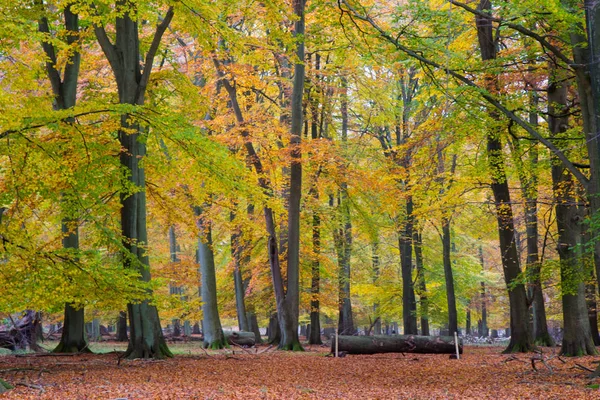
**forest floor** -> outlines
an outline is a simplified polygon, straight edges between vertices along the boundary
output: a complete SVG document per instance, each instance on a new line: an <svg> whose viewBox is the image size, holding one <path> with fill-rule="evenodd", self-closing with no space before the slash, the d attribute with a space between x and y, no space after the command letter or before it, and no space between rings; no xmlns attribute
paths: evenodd
<svg viewBox="0 0 600 400"><path fill-rule="evenodd" d="M0 399L319 399L517 399L600 399L599 379L588 379L589 373L576 365L595 368L598 357L557 358L550 349L544 349L545 366L540 360L532 367L531 359L539 354L502 355L500 347L467 347L460 360L449 359L448 355L397 354L351 355L341 358L326 357L329 348L309 345L304 353L279 352L265 346L246 350L232 348L228 350L205 352L199 348L200 342L173 345L175 358L160 361L118 360L119 353L91 354L68 356L0 355L0 378L16 386ZM112 347L122 351L121 344L107 343L95 351L105 351Z"/></svg>

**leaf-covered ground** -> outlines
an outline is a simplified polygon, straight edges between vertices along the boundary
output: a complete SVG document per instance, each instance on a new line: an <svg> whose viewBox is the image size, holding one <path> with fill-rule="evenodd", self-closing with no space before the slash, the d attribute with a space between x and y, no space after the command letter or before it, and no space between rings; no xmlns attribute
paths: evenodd
<svg viewBox="0 0 600 400"><path fill-rule="evenodd" d="M592 388L600 381L587 378L588 373L575 365L579 364L593 369L596 358L588 357L561 360L548 350L544 354L548 368L540 361L536 362L537 371L532 368L531 361L532 355L517 355L515 359L501 354L499 347L466 347L462 360L450 360L447 355L387 354L338 358L324 357L328 349L316 346L303 353L284 353L261 348L258 355L236 349L208 354L198 350L198 343L189 344L188 355L181 354L164 361L123 360L117 365L118 354L82 355L68 357L0 356L0 378L17 386L0 398L19 399L283 399L305 398L326 399L415 399L444 398L511 399L520 398L543 399L600 399L600 390Z"/></svg>

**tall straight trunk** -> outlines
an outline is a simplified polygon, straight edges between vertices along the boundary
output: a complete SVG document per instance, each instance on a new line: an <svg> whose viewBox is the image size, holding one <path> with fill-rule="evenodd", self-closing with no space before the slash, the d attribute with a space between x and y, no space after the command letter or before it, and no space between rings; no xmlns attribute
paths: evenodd
<svg viewBox="0 0 600 400"><path fill-rule="evenodd" d="M488 162L491 173L491 185L496 209L501 255L505 281L508 290L510 309L510 319L511 339L504 352L526 352L532 350L532 343L529 330L528 305L525 288L522 283L517 283L521 272L515 238L515 231L509 187L505 171L503 149L499 129L490 127L487 131L487 152ZM496 59L496 45L493 35L493 24L490 18L478 14L475 18L482 61L487 62ZM497 75L490 73L485 78L487 91L493 94L497 94L499 85ZM477 9L485 13L491 13L491 0L481 0ZM492 121L499 121L500 117L497 111L489 108L488 113Z"/></svg>
<svg viewBox="0 0 600 400"><path fill-rule="evenodd" d="M413 201L410 194L406 200L406 219L403 224L402 229L399 235L399 244L401 263L401 271L403 290L403 335L418 334L417 328L416 301L412 276L412 247L413 225Z"/></svg>
<svg viewBox="0 0 600 400"><path fill-rule="evenodd" d="M321 247L320 238L320 216L318 210L313 210L312 229L312 235L313 257L311 268L311 290L310 313L310 330L308 336L308 344L322 344L320 321L320 303L319 299L320 293L320 251ZM318 194L316 198L318 199Z"/></svg>
<svg viewBox="0 0 600 400"><path fill-rule="evenodd" d="M175 267L175 264L179 263L178 253L178 249L176 233L174 224L169 227L168 233L170 260L171 264ZM180 319L176 318L172 320L173 330L173 336L180 336L181 332L181 325L179 320ZM183 293L183 289L182 287L169 284L169 291L170 295L181 296Z"/></svg>
<svg viewBox="0 0 600 400"><path fill-rule="evenodd" d="M336 238L336 244L338 260L338 309L339 313L338 326L338 333L342 335L353 335L356 331L353 320L350 289L351 271L352 233L352 228L349 203L348 189L348 185L345 181L341 183L338 200L338 212L340 216L340 226L337 231ZM342 87L341 104L340 108L342 120L341 139L343 148L347 148L348 126L348 111L347 80L342 77Z"/></svg>
<svg viewBox="0 0 600 400"><path fill-rule="evenodd" d="M373 284L377 286L379 281L380 271L379 245L377 237L372 243L372 280ZM381 328L381 321L379 307L379 305L376 301L373 305L373 317L374 323L373 327L375 335L379 335L382 333Z"/></svg>
<svg viewBox="0 0 600 400"><path fill-rule="evenodd" d="M137 16L136 5L126 0L118 0L115 5L123 11L115 20L114 24L116 32L115 44L111 42L103 26L94 24L94 33L110 65L116 80L120 104L143 106L154 59L162 38L173 17L173 7L170 8L156 29L142 69L140 54L138 24L131 16ZM142 128L131 115L121 115L119 138L121 147L120 164L128 174L129 185L137 189L133 194L130 188L124 189L120 195L121 209L121 228L123 239L123 262L125 267L139 271L141 279L146 282L150 281L149 260L145 249L147 243L145 173L140 161L147 155L145 141L141 140L144 133ZM127 306L130 322L130 337L126 357L131 358L161 358L172 355L167 346L162 333L157 308L146 299L141 302L131 303Z"/></svg>
<svg viewBox="0 0 600 400"><path fill-rule="evenodd" d="M600 126L600 5L597 1L585 0L584 5L586 20L587 43L579 46L574 46L574 61L579 65L587 66L586 71L578 70L577 76L582 112L586 134L586 141L588 156L590 164L590 178L587 189L592 223L591 228L594 239L594 261L598 290L600 290L600 240L598 240L598 220L600 216L600 138L597 133ZM574 41L579 43L578 35L573 35ZM600 374L600 365L595 373Z"/></svg>
<svg viewBox="0 0 600 400"><path fill-rule="evenodd" d="M598 327L598 315L597 308L596 289L596 285L592 283L588 283L585 288L586 300L586 304L588 312L588 318L590 326L592 339L595 346L600 345L600 333Z"/></svg>
<svg viewBox="0 0 600 400"><path fill-rule="evenodd" d="M417 286L417 293L419 296L420 313L421 335L425 336L429 336L429 301L427 293L422 248L422 237L421 232L416 228L413 234L413 244L417 274L417 278L416 282Z"/></svg>
<svg viewBox="0 0 600 400"><path fill-rule="evenodd" d="M64 110L75 107L81 55L75 48L70 56L64 68L64 73L62 77L57 67L57 50L49 40L41 43L47 58L46 65L46 72L52 88L54 97L52 106L56 110ZM53 351L59 353L75 353L85 351L89 351L84 327L84 310L83 305L65 304L64 317L64 323L60 342ZM62 244L64 249L71 249L75 251L79 249L78 219L66 215L61 222L61 230L63 235ZM63 11L64 27L67 32L64 40L66 45L73 46L79 39L79 32L78 15L72 12L71 6L67 5ZM38 22L38 29L42 34L50 35L50 25L46 17L42 17ZM43 0L36 0L36 5L40 7L40 15L45 15ZM73 207L73 204L63 204L64 208ZM70 119L67 123L74 123Z"/></svg>
<svg viewBox="0 0 600 400"><path fill-rule="evenodd" d="M203 317L203 334L204 338L203 343L205 348L220 349L228 345L223 332L218 311L217 295L216 276L212 237L212 229L211 224L202 217L204 211L199 207L195 207L194 210L198 220L199 235L198 240L198 260L201 277L201 293Z"/></svg>
<svg viewBox="0 0 600 400"><path fill-rule="evenodd" d="M290 152L291 156L290 175L290 188L288 220L287 283L287 290L284 294L280 270L276 274L274 281L278 313L278 317L282 333L282 338L279 345L279 349L290 350L302 350L298 335L299 305L299 266L300 226L300 206L302 183L301 144L303 113L303 107L302 102L304 90L305 68L304 64L305 54L304 46L305 22L305 0L293 0L293 10L297 19L294 24L294 37L299 39L296 51L297 60L294 65L294 73L291 105Z"/></svg>
<svg viewBox="0 0 600 400"><path fill-rule="evenodd" d="M538 234L538 211L537 206L538 200L538 147L534 144L529 147L529 155L528 160L522 160L521 147L518 139L513 141L511 148L514 162L517 167L521 188L522 196L525 202L524 206L526 233L526 247L527 251L526 264L526 274L528 281L527 291L529 302L532 306L531 331L534 344L544 346L553 346L554 343L548 331L542 287L540 275L541 271L541 265L539 261ZM529 122L532 126L538 126L538 114L530 111ZM533 109L537 108L538 102L537 94L531 94L530 99L530 104Z"/></svg>
<svg viewBox="0 0 600 400"><path fill-rule="evenodd" d="M241 231L241 227L237 226L231 236L230 240L232 257L234 265L233 278L234 276L234 288L236 303L236 310L238 322L238 326L241 331L249 331L250 329L248 320L246 315L245 296L245 290L241 267L242 261L242 257L244 249ZM231 212L230 217L230 221L235 221L235 212Z"/></svg>
<svg viewBox="0 0 600 400"><path fill-rule="evenodd" d="M488 337L489 331L487 321L487 303L486 286L484 280L480 284L481 287L480 296L481 309L480 314L481 318L478 324L478 335L481 337ZM483 254L483 249L481 245L479 247L479 252L480 262L482 267L482 271L485 271L484 259Z"/></svg>
<svg viewBox="0 0 600 400"><path fill-rule="evenodd" d="M456 304L456 300L452 267L451 254L451 241L450 222L449 218L444 217L442 220L442 232L443 254L443 261L446 291L446 295L448 310L448 327L450 335L452 335L456 332L458 332L458 318Z"/></svg>
<svg viewBox="0 0 600 400"><path fill-rule="evenodd" d="M583 218L573 195L575 189L572 175L566 171L563 165L553 160L552 171L553 191L556 204L555 208L559 242L558 247L561 275L564 332L561 350L561 354L573 356L596 354L590 328L585 297L585 285L582 278L581 269L582 260L578 258L575 249L582 235L582 226ZM563 134L568 129L567 104L567 85L554 76L555 71L551 71L550 84L548 90L548 100L549 126L552 136Z"/></svg>

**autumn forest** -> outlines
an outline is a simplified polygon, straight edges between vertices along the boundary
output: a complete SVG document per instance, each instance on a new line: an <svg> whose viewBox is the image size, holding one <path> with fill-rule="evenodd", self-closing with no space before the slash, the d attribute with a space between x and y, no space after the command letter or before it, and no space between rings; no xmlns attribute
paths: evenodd
<svg viewBox="0 0 600 400"><path fill-rule="evenodd" d="M0 393L17 398L417 398L476 397L591 398L598 393L598 308L600 277L600 3L589 0L309 0L17 0L0 0ZM182 370L200 373L192 383ZM423 383L435 375L440 383Z"/></svg>

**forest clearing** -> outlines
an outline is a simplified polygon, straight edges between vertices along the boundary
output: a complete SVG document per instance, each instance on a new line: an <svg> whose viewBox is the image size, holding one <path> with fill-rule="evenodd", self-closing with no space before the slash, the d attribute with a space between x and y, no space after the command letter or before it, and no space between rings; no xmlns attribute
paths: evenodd
<svg viewBox="0 0 600 400"><path fill-rule="evenodd" d="M598 303L600 296L600 0L0 0L0 233L0 388L12 386L5 396L109 398L186 397L217 398L445 398L594 398L600 381Z"/></svg>
<svg viewBox="0 0 600 400"><path fill-rule="evenodd" d="M326 357L327 349L320 346L308 346L303 353L278 352L261 345L256 355L251 348L248 352L237 349L203 352L195 344L177 345L177 353L174 358L159 361L123 360L117 365L117 354L78 355L74 356L23 357L7 356L0 358L0 375L17 383L17 387L0 398L15 399L235 399L515 399L600 399L600 391L587 376L589 372L579 369L576 364L593 368L593 357L565 358L564 363L552 355L552 349L543 349L550 370L538 360L535 371L531 366L530 355L513 356L500 354L501 347L468 347L460 360L449 359L447 355L409 354L350 355L343 358ZM9 367L23 370L6 372Z"/></svg>

